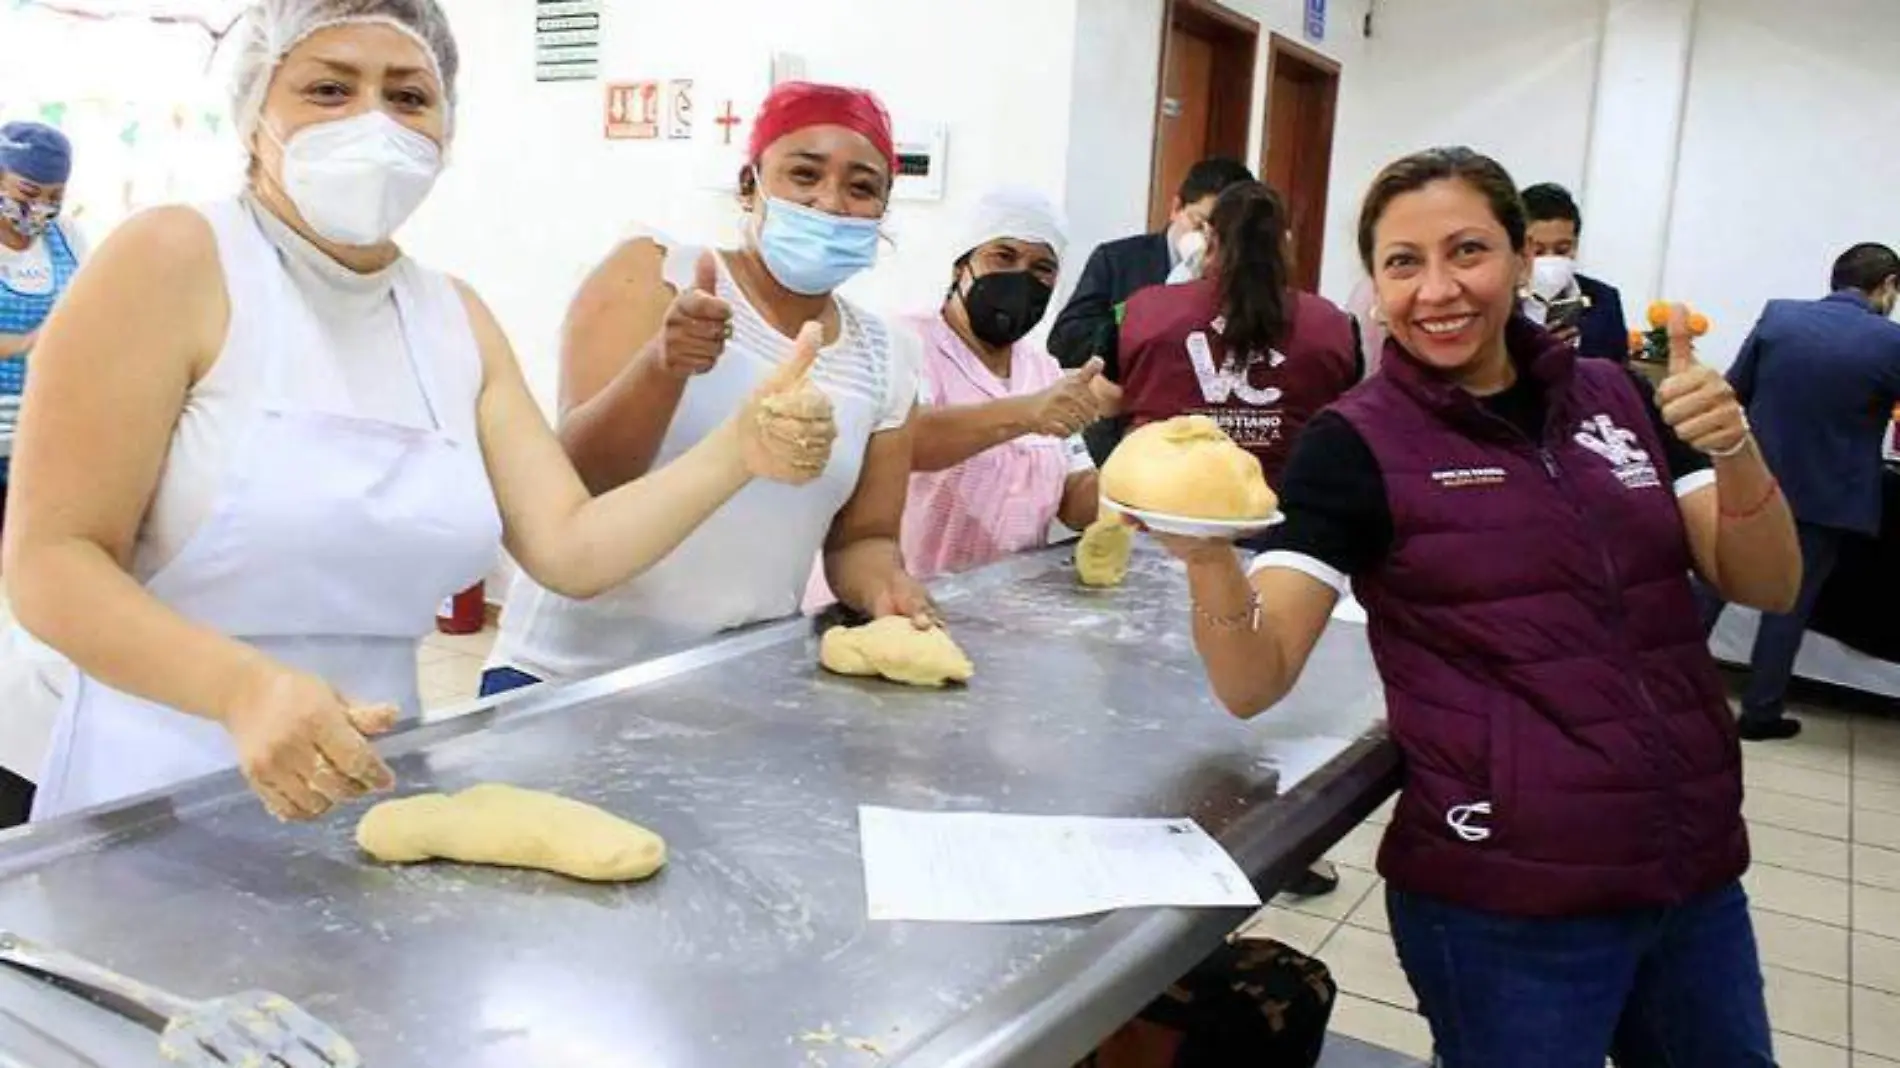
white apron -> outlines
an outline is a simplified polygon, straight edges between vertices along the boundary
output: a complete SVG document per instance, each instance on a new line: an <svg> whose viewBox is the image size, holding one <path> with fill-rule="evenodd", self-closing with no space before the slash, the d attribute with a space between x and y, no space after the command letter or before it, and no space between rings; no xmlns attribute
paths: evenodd
<svg viewBox="0 0 1900 1068"><path fill-rule="evenodd" d="M475 396L445 396L439 369L480 356L459 297L447 279L406 262L393 283L409 357L435 426L424 429L353 416L340 376L331 372L328 396L288 396L284 374L291 360L331 368L310 309L292 285L275 250L241 205L233 203L208 210L218 234L234 321L222 357L266 360L267 397L225 473L209 518L177 555L146 582L146 590L182 615L327 680L354 703L398 703L408 717L420 713L415 644L432 628L439 603L486 574L499 549L501 524L476 435ZM62 705L32 816L43 820L234 767L236 752L223 725L127 695L78 673Z"/></svg>

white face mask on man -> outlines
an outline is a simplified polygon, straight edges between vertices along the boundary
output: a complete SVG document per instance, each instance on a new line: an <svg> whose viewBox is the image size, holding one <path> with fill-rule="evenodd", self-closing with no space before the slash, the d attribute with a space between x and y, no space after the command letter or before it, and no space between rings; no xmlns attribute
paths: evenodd
<svg viewBox="0 0 1900 1068"><path fill-rule="evenodd" d="M1540 256L1533 260L1529 290L1532 295L1546 303L1553 301L1569 292L1575 286L1576 264L1574 258L1561 256Z"/></svg>
<svg viewBox="0 0 1900 1068"><path fill-rule="evenodd" d="M282 151L282 187L306 223L321 237L342 246L363 247L376 245L388 240L425 200L442 169L441 149L432 139L400 124L378 109L349 118L306 126L279 144Z"/></svg>
<svg viewBox="0 0 1900 1068"><path fill-rule="evenodd" d="M1171 285L1199 279L1203 271L1207 242L1206 234L1198 228L1184 232L1174 239L1174 247L1178 259L1166 282Z"/></svg>

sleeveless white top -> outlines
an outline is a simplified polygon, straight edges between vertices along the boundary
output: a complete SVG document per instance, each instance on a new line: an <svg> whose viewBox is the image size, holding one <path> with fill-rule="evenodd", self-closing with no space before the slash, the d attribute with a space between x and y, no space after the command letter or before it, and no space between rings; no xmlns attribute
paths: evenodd
<svg viewBox="0 0 1900 1068"><path fill-rule="evenodd" d="M520 575L509 592L490 666L512 667L545 680L582 679L685 647L727 629L795 614L834 517L854 493L871 434L903 426L917 397L921 349L910 331L893 331L879 318L837 297L842 332L835 344L823 350L810 378L832 399L839 434L822 477L800 488L758 479L742 489L668 557L634 580L587 602L563 598ZM721 258L717 294L733 306L733 335L714 369L689 381L654 462L656 467L678 457L732 415L759 384L790 355L793 342L766 322L743 294ZM669 248L662 274L678 290L690 287L701 248Z"/></svg>

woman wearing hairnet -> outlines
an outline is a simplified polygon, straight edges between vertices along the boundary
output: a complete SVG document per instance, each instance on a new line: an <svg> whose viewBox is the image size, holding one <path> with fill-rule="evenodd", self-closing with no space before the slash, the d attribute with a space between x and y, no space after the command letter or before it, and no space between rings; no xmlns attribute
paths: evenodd
<svg viewBox="0 0 1900 1068"><path fill-rule="evenodd" d="M924 341L923 408L915 420L913 468L903 527L904 556L913 574L923 578L975 568L1007 555L1046 545L1054 520L1079 531L1094 521L1099 497L1095 467L1079 433L1101 415L1091 384L1102 369L1099 360L1066 375L1043 347L1025 339L1044 317L1053 293L1067 237L1058 211L1041 193L1004 187L984 196L974 211L954 265L951 286L939 310L911 322Z"/></svg>
<svg viewBox="0 0 1900 1068"><path fill-rule="evenodd" d="M27 358L41 326L87 253L80 235L60 218L72 165L71 144L59 130L39 123L16 122L0 125L0 425L11 438L25 381ZM0 829L26 822L49 720L59 701L57 683L65 669L57 656L19 633L0 633L0 693L8 693L7 714L0 717ZM10 456L0 454L0 528L4 528Z"/></svg>
<svg viewBox="0 0 1900 1068"><path fill-rule="evenodd" d="M390 236L432 188L452 129L457 50L436 0L270 0L248 11L234 118L253 160L242 197L204 210L165 208L129 220L99 251L42 332L18 456L15 516L5 540L7 578L20 621L79 669L58 716L33 815L43 819L237 765L273 813L306 819L392 781L367 739L418 708L415 649L442 600L485 574L502 544L539 581L577 597L615 586L659 559L755 475L803 482L824 466L833 429L828 411L797 419L765 411L763 397L792 385L797 361L733 405L742 414L648 477L597 498L589 494L535 406L499 326L471 290L406 258Z"/></svg>
<svg viewBox="0 0 1900 1068"><path fill-rule="evenodd" d="M825 346L811 378L835 403L839 438L823 476L800 488L754 485L735 497L661 565L600 598L577 602L526 575L511 590L482 689L489 694L552 679L584 678L678 649L726 629L796 614L816 560L845 605L871 616L907 616L924 626L936 616L923 587L904 569L899 540L912 454L911 414L917 395L915 340L835 293L874 262L895 176L896 155L890 117L872 93L795 81L773 89L752 125L749 160L739 179L746 238L740 248L715 252L644 235L624 242L594 271L570 306L562 351L561 438L586 480L598 491L618 485L694 446L785 359L801 322L822 323Z"/></svg>

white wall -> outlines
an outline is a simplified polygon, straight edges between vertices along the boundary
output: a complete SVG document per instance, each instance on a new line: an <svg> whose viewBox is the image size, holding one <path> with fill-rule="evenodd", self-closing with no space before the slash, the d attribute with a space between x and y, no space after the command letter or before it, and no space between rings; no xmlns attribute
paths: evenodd
<svg viewBox="0 0 1900 1068"><path fill-rule="evenodd" d="M955 236L966 208L986 187L1005 181L1029 184L1061 197L1067 164L1075 0L801 0L794 10L772 0L702 0L680 5L647 0L606 4L602 82L539 85L532 78L532 0L446 0L464 54L460 126L450 173L404 237L422 258L465 276L496 309L542 399L553 397L559 323L582 276L634 225L649 225L688 241L732 241L738 212L731 193L709 191L700 181L704 151L688 143L608 141L602 135L603 82L692 77L698 82L698 122L704 130L720 100L730 94L748 117L765 89L773 52L801 55L809 78L871 86L898 118L949 124L949 197L941 203L898 203L887 226L896 247L849 291L879 311L932 307L948 284Z"/></svg>

